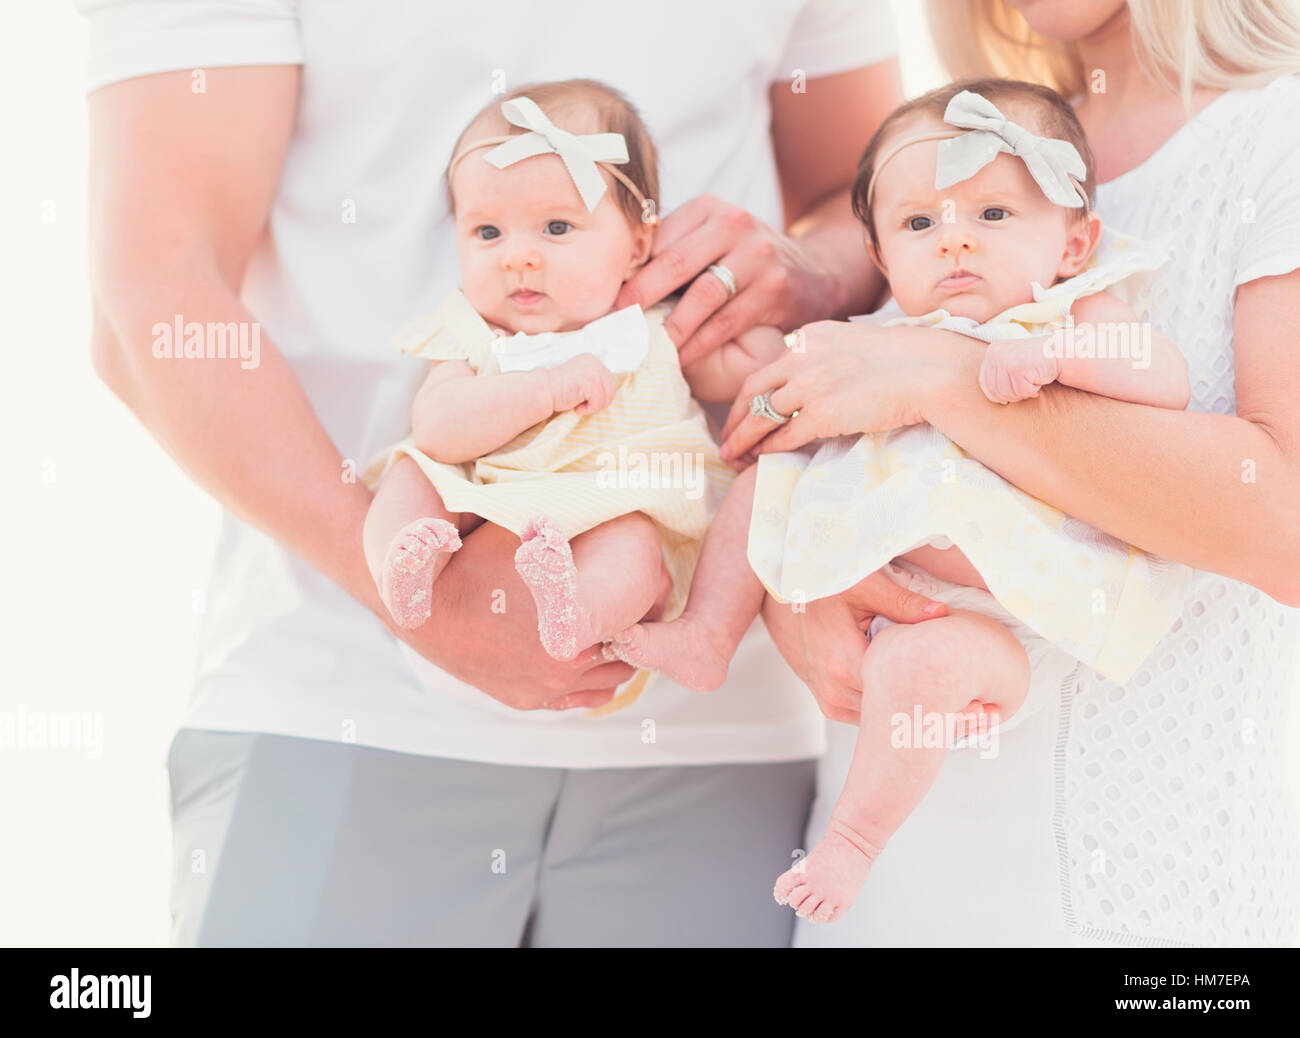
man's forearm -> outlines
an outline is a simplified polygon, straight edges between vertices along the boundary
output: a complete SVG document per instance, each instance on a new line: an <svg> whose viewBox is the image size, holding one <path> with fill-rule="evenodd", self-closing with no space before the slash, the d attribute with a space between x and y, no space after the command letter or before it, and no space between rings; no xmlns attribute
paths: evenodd
<svg viewBox="0 0 1300 1038"><path fill-rule="evenodd" d="M1280 444L1262 426L1240 417L1177 411L1122 402L1057 385L1045 387L1037 397L1003 407L987 400L976 383L984 345L954 333L927 330L929 345L949 371L923 408L925 418L978 460L1020 488L1078 518L1143 549L1195 567L1241 579L1292 605L1300 594L1294 575L1298 555L1295 516L1300 508L1300 474Z"/></svg>
<svg viewBox="0 0 1300 1038"><path fill-rule="evenodd" d="M197 276L150 283L141 280L97 300L93 348L97 372L179 464L200 485L232 513L286 545L382 617L386 616L363 560L360 529L372 495L343 461L317 418L297 378L279 351L262 334L257 366L244 369L239 359L158 358L152 352L154 324L169 324L178 313L186 323L252 323L254 319L220 279Z"/></svg>
<svg viewBox="0 0 1300 1038"><path fill-rule="evenodd" d="M829 197L792 223L788 232L818 265L823 273L824 297L809 304L809 313L797 324L804 324L823 319L841 319L854 314L869 312L877 305L886 286L884 279L870 259L865 247L864 230L851 211L850 190L846 188Z"/></svg>

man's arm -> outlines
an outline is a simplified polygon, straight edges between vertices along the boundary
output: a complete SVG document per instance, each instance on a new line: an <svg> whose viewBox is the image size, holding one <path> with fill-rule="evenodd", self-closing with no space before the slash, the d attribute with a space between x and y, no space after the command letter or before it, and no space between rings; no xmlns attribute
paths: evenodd
<svg viewBox="0 0 1300 1038"><path fill-rule="evenodd" d="M826 273L826 294L819 307L792 326L830 317L839 319L874 308L885 288L885 280L866 254L863 228L850 211L850 191L859 160L870 136L902 99L897 58L840 74L807 80L799 93L788 83L774 84L770 90L773 141L788 234L819 260Z"/></svg>
<svg viewBox="0 0 1300 1038"><path fill-rule="evenodd" d="M842 317L871 308L884 284L866 251L863 230L851 213L849 195L860 154L869 138L900 97L896 62L892 59L849 72L771 87L772 138L784 202L786 230L770 227L742 208L709 194L695 197L664 217L658 227L649 262L623 286L614 306L640 305L645 309L685 285L684 292L663 324L678 348L685 367L759 324L790 330L823 318ZM714 262L727 267L738 282L735 297L719 278L699 276Z"/></svg>
<svg viewBox="0 0 1300 1038"><path fill-rule="evenodd" d="M96 371L185 470L229 511L283 542L381 616L383 608L367 572L356 535L371 497L362 484L342 482L342 459L318 421L294 373L274 345L262 336L259 366L249 369L222 359L157 360L151 353L152 326L181 314L184 321L252 324L255 320L238 298L238 287L274 197L294 121L299 80L298 66L209 69L207 94L191 93L189 71L158 74L113 84L90 94L90 269L94 311L92 354Z"/></svg>
<svg viewBox="0 0 1300 1038"><path fill-rule="evenodd" d="M238 287L275 195L295 116L299 76L297 65L208 69L206 95L193 95L189 70L131 79L98 89L90 97L90 259L94 314L92 352L96 370L191 477L234 514L280 541L349 592L394 630L364 562L361 529L372 496L361 484L342 481L342 460L283 355L263 336L259 366L250 370L228 360L160 360L152 357L153 326L182 314L184 322L253 322L238 297ZM512 548L478 530L437 581L433 621L406 637L423 655L511 706L530 708L579 688L569 703L599 706L633 671L624 664L554 663L539 647L531 598L513 570ZM518 589L505 616L487 608L494 589Z"/></svg>

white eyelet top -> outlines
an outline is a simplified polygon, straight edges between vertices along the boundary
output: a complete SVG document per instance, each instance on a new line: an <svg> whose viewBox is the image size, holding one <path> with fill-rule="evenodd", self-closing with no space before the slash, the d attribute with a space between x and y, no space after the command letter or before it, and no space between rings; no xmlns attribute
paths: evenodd
<svg viewBox="0 0 1300 1038"><path fill-rule="evenodd" d="M1057 793L1064 820L1064 891L1075 926L1098 935L1155 938L1214 945L1291 942L1300 923L1300 854L1286 762L1286 712L1295 684L1296 649L1300 641L1300 612L1239 581L1200 572L1182 616L1143 667L1121 688L1081 668L1082 679L1063 716ZM1152 287L1151 316L1156 327L1179 345L1189 365L1193 412L1234 414L1233 298L1235 287L1257 278L1288 273L1300 264L1300 77L1287 76L1263 88L1228 92L1212 102L1145 163L1097 189L1102 220L1140 236L1170 235L1174 260Z"/></svg>

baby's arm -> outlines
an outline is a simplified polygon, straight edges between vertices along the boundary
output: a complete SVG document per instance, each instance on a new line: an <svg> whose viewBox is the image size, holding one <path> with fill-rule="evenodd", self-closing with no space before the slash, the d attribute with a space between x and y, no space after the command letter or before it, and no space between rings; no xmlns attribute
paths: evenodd
<svg viewBox="0 0 1300 1038"><path fill-rule="evenodd" d="M926 544L903 554L899 557L943 580L956 584L989 590L975 568L956 545L946 549L939 549Z"/></svg>
<svg viewBox="0 0 1300 1038"><path fill-rule="evenodd" d="M416 447L435 460L453 464L475 460L511 441L515 436L560 411L572 409L581 414L592 414L607 406L617 389L617 378L592 354L582 354L554 368L480 376L462 359L434 362L411 408L413 437Z"/></svg>
<svg viewBox="0 0 1300 1038"><path fill-rule="evenodd" d="M731 342L727 343L684 368L683 374L695 397L701 401L730 403L735 399L746 377L778 358L785 350L782 331L774 327L758 325L750 328Z"/></svg>
<svg viewBox="0 0 1300 1038"><path fill-rule="evenodd" d="M1145 322L1141 322L1127 303L1107 291L1079 299L1074 308L1076 327L1080 324L1093 325L1098 354L1105 352L1104 347L1114 339L1110 332L1125 333L1129 356L1061 357L1058 380L1063 384L1115 399L1180 410L1185 409L1190 399L1190 385L1186 361L1174 343Z"/></svg>
<svg viewBox="0 0 1300 1038"><path fill-rule="evenodd" d="M981 367L979 382L987 397L997 403L1009 403L1036 396L1041 386L1054 381L1115 399L1182 410L1191 398L1186 362L1175 345L1148 325L1138 321L1132 309L1115 295L1103 292L1080 299L1073 308L1075 328L1045 342L1041 337L991 342ZM1061 356L1081 349L1091 335L1094 356ZM1112 345L1127 344L1127 356L1109 356ZM1057 343L1074 349L1060 350L1053 348Z"/></svg>

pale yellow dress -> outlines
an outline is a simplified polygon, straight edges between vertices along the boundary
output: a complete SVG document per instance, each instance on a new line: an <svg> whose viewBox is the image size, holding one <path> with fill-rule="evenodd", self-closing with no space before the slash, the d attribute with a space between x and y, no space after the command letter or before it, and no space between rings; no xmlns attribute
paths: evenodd
<svg viewBox="0 0 1300 1038"><path fill-rule="evenodd" d="M997 603L1033 631L1113 681L1125 682L1179 615L1191 570L1128 545L1023 492L968 455L932 426L923 424L882 433L821 441L802 451L761 456L748 542L749 562L771 595L784 602L809 601L839 593L918 545L958 546L980 573ZM884 322L941 326L986 339L1033 336L1062 326L1075 299L1106 289L1128 300L1143 320L1150 273L1165 261L1162 250L1108 231L1086 271L1044 290L1034 285L1035 301L1012 308L982 326L941 312Z"/></svg>
<svg viewBox="0 0 1300 1038"><path fill-rule="evenodd" d="M420 451L410 437L378 454L362 471L362 480L373 489L400 455L413 458L438 491L449 511L473 513L518 535L527 521L543 513L556 521L570 538L619 516L641 511L654 521L661 535L665 562L672 584L663 619L674 619L684 608L704 534L735 474L719 457L704 415L681 374L677 349L662 326L670 307L662 303L643 312L633 305L572 332L498 337L459 290L453 290L434 311L409 324L395 342L402 352L433 361L463 359L480 375L553 366L574 353L594 352L619 376L619 388L607 409L585 416L566 410L522 432L508 443L469 464L442 464ZM601 714L628 704L643 690L650 676L643 670ZM600 579L618 580L615 572Z"/></svg>

